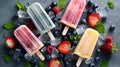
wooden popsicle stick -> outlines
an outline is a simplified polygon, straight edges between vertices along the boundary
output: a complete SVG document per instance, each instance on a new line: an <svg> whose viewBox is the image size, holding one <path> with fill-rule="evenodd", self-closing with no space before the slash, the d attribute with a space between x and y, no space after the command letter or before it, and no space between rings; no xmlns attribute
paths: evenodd
<svg viewBox="0 0 120 67"><path fill-rule="evenodd" d="M67 32L69 28L68 26L65 26L64 31L63 29L62 35L66 35Z"/></svg>
<svg viewBox="0 0 120 67"><path fill-rule="evenodd" d="M51 40L55 40L55 38L51 31L48 31L47 33L51 39Z"/></svg>
<svg viewBox="0 0 120 67"><path fill-rule="evenodd" d="M43 62L45 59L45 58L40 51L37 51L36 53Z"/></svg>
<svg viewBox="0 0 120 67"><path fill-rule="evenodd" d="M79 57L78 61L77 59L76 67L79 67L81 63L83 58Z"/></svg>

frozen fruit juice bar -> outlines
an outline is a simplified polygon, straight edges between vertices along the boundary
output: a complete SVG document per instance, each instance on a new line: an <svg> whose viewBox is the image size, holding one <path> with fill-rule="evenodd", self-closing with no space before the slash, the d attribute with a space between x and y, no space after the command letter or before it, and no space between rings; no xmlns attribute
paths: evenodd
<svg viewBox="0 0 120 67"><path fill-rule="evenodd" d="M34 55L36 52L41 59L42 60L44 60L44 56L39 52L39 49L43 47L44 46L38 38L33 34L31 30L29 30L29 28L27 26L23 25L19 26L14 32L15 37L16 37L23 47L27 52L30 56Z"/></svg>
<svg viewBox="0 0 120 67"><path fill-rule="evenodd" d="M28 7L27 10L28 13L36 27L40 33L41 35L46 33L46 31L51 38L52 39L54 39L54 37L50 30L54 28L55 26L55 25L52 21L51 19L47 14L44 9L40 4L41 3L34 3Z"/></svg>
<svg viewBox="0 0 120 67"><path fill-rule="evenodd" d="M84 0L71 0L68 6L63 15L61 19L61 23L65 24L66 26L63 32L63 36L64 35L68 32L67 31L69 28L70 27L75 29L77 26L82 15L84 9L86 5L86 1Z"/></svg>
<svg viewBox="0 0 120 67"><path fill-rule="evenodd" d="M82 58L87 58L88 60L91 56L96 45L99 35L99 34L96 30L90 28L86 29L86 30L82 36L82 37L79 42L76 48L75 49L74 54L78 55L80 57L76 65L77 66L79 66L82 60Z"/></svg>

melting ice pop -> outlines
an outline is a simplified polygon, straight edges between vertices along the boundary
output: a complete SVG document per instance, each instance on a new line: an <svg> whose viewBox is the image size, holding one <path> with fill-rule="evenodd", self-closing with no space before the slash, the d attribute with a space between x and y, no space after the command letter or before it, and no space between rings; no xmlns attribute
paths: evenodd
<svg viewBox="0 0 120 67"><path fill-rule="evenodd" d="M47 14L44 9L40 4L41 3L35 3L33 4L27 8L27 11L33 22L40 33L42 35L46 33L47 32L51 39L54 40L55 38L50 30L54 28L55 26L55 25L51 19Z"/></svg>
<svg viewBox="0 0 120 67"><path fill-rule="evenodd" d="M79 57L78 62L77 60L76 66L79 67L81 63L82 59L82 58L86 58L89 59L90 58L92 54L98 39L99 35L99 34L96 30L89 28L87 29L86 30L83 35L76 48L75 49L74 54L78 55Z"/></svg>
<svg viewBox="0 0 120 67"><path fill-rule="evenodd" d="M84 0L71 0L67 8L62 17L60 22L66 25L62 33L62 35L66 35L67 31L68 31L69 27L76 29L77 26L82 15L84 9L86 5L86 1Z"/></svg>
<svg viewBox="0 0 120 67"><path fill-rule="evenodd" d="M31 32L32 31L28 29L30 28L26 27L28 26L22 25L18 27L14 32L15 37L16 37L23 47L27 52L30 56L34 55L36 52L37 54L41 59L42 60L44 60L45 59L43 55L41 54L43 53L40 53L39 49L43 47L43 45L39 39Z"/></svg>

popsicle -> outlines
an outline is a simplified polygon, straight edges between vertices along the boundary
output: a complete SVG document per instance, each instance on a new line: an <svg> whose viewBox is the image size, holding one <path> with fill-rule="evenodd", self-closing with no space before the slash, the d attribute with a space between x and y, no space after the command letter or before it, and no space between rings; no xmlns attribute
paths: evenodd
<svg viewBox="0 0 120 67"><path fill-rule="evenodd" d="M62 33L62 35L66 35L67 31L68 31L69 27L76 29L77 26L82 15L84 9L86 5L86 1L84 0L71 0L69 4L62 17L60 21L62 23L66 25Z"/></svg>
<svg viewBox="0 0 120 67"><path fill-rule="evenodd" d="M30 56L34 55L36 52L37 54L41 59L42 60L44 60L45 59L41 52L38 50L44 46L40 40L36 37L26 25L22 25L18 27L14 32L15 37L16 37L23 47L27 52Z"/></svg>
<svg viewBox="0 0 120 67"><path fill-rule="evenodd" d="M79 42L76 48L75 49L74 54L78 55L79 57L78 62L77 60L76 66L79 67L83 58L91 59L90 58L96 45L99 35L99 33L95 30L91 28L87 28L83 35L82 36L82 37Z"/></svg>
<svg viewBox="0 0 120 67"><path fill-rule="evenodd" d="M46 33L47 32L51 39L54 40L55 38L50 30L54 28L55 26L55 25L51 19L45 11L43 7L42 7L40 3L34 3L27 8L27 12L31 18L36 27L40 33L42 35Z"/></svg>

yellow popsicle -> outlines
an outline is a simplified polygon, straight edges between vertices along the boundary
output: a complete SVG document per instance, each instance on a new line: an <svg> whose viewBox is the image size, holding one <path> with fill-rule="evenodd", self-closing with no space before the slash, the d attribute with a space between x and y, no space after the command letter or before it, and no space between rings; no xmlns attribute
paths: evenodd
<svg viewBox="0 0 120 67"><path fill-rule="evenodd" d="M82 60L82 58L87 58L88 60L91 56L96 45L99 35L99 33L95 30L91 28L90 28L86 29L86 31L84 33L77 46L75 49L74 54L78 55L80 57L76 65L78 67L80 64Z"/></svg>

